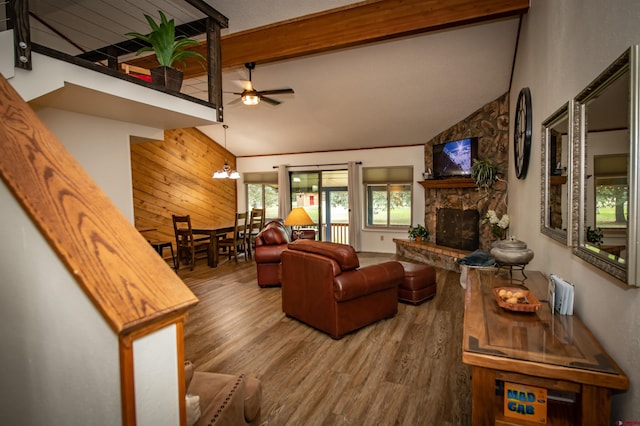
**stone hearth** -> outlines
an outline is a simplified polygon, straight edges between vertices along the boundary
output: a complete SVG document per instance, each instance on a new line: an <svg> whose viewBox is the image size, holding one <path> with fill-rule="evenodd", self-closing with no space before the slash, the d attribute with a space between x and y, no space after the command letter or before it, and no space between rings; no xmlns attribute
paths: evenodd
<svg viewBox="0 0 640 426"><path fill-rule="evenodd" d="M470 253L470 251L450 248L427 242L417 242L409 240L398 239L394 239L396 246L396 256L412 260L455 272L461 272L457 260L464 257Z"/></svg>

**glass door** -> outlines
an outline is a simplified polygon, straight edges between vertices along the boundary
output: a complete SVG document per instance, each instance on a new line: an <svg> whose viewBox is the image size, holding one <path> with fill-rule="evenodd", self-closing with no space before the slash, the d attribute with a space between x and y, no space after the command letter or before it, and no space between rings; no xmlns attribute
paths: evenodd
<svg viewBox="0 0 640 426"><path fill-rule="evenodd" d="M316 239L319 239L318 235L320 211L319 198L320 174L317 172L290 172L291 201L291 209L298 207L303 207L315 224L303 227L306 229L314 229L316 232Z"/></svg>
<svg viewBox="0 0 640 426"><path fill-rule="evenodd" d="M291 182L291 208L303 207L307 212L314 222L314 226L308 227L316 230L317 239L325 241L348 244L348 234L349 218L347 180L347 170L336 170L334 171L302 172L291 172L290 176Z"/></svg>

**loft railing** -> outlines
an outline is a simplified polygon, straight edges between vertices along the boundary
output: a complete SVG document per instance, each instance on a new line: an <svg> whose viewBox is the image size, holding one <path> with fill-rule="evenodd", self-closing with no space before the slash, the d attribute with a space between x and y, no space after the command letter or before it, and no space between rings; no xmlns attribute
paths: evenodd
<svg viewBox="0 0 640 426"><path fill-rule="evenodd" d="M91 8L91 2L77 2L62 8L51 7L45 2L34 2L31 6L27 0L0 0L0 6L6 15L6 26L14 31L15 66L25 69L32 68L31 55L33 51L82 66L193 101L200 100L215 108L217 121L223 122L220 30L228 27L228 19L202 0L185 0L181 2L167 2L165 14L176 21L176 34L202 40L206 45L206 63L204 67L197 60L186 60L184 70L199 66L206 74L207 99L196 98L192 95L194 91L184 90L181 94L126 74L120 70L120 63L135 59L135 53L142 45L140 41L128 38L125 34L132 31L148 34L149 28L143 14L158 17L158 12L153 5L148 5L145 11L140 3L129 0L111 0L108 9L98 11ZM156 65L155 55L151 56Z"/></svg>

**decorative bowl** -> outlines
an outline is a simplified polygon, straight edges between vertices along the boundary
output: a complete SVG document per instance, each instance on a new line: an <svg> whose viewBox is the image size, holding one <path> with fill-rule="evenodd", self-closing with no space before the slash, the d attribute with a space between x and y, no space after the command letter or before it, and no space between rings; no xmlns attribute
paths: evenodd
<svg viewBox="0 0 640 426"><path fill-rule="evenodd" d="M493 293L498 305L504 309L516 312L535 312L541 309L541 304L534 294L525 289L514 287L498 287L493 289ZM513 294L522 293L522 297L516 302L510 302L504 299L500 294L501 289L506 293L510 292Z"/></svg>
<svg viewBox="0 0 640 426"><path fill-rule="evenodd" d="M502 240L497 242L490 252L496 261L501 264L512 265L519 265L528 264L533 259L534 255L533 251L527 248L527 244L522 241L514 239Z"/></svg>

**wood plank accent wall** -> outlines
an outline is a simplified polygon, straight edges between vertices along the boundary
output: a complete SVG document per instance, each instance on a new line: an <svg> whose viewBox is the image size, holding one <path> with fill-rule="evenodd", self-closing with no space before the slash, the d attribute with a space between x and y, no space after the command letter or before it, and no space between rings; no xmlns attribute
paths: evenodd
<svg viewBox="0 0 640 426"><path fill-rule="evenodd" d="M139 229L156 227L156 231L145 233L145 238L175 242L171 214L190 214L193 225L221 225L233 222L237 204L237 181L228 179L213 179L212 175L215 170L221 169L226 159L231 167L235 168L236 157L216 142L195 128L165 130L164 141L155 141L132 139L131 148L131 159L135 226Z"/></svg>

